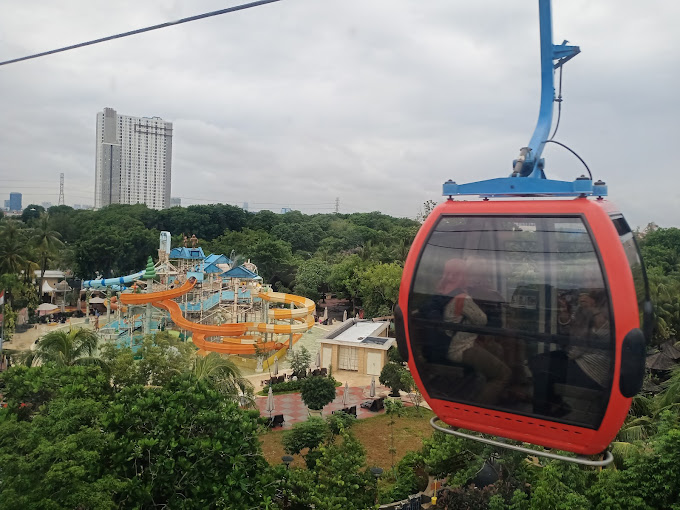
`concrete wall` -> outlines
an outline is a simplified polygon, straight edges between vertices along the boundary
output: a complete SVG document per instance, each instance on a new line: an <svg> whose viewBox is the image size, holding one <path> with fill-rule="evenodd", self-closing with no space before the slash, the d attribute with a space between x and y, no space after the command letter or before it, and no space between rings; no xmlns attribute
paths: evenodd
<svg viewBox="0 0 680 510"><path fill-rule="evenodd" d="M339 352L341 347L356 347L358 351L357 374L367 374L367 370L368 352L376 352L380 354L380 371L387 362L387 350L375 349L363 344L357 344L357 346L336 344L324 344L322 343L320 348L323 356L323 346L332 347L331 362L332 370L339 370ZM326 361L322 359L322 366Z"/></svg>

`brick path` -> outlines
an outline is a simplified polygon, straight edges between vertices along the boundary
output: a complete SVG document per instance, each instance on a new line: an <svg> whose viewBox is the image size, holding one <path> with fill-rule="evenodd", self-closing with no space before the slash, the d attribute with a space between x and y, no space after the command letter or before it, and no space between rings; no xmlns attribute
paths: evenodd
<svg viewBox="0 0 680 510"><path fill-rule="evenodd" d="M308 409L302 401L300 393L290 393L282 395L274 395L274 405L275 409L271 412L272 416L280 414L284 415L284 429L291 428L293 424L308 420ZM363 387L350 387L347 406L342 404L342 400L345 387L338 387L336 391L336 397L334 401L324 407L322 414L326 416L330 415L333 411L341 409L345 407L357 406L357 418L360 419L384 413L384 409L377 413L372 412L360 407L361 403L370 399L369 396L370 385ZM270 414L265 410L267 401L267 396L256 398L256 403L262 415L266 417ZM376 389L376 395L380 396L386 394L390 390L377 384Z"/></svg>

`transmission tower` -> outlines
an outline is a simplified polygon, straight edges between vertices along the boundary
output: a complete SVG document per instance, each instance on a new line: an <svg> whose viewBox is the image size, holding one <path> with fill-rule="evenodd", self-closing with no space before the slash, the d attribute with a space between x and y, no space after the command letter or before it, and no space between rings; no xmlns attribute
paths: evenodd
<svg viewBox="0 0 680 510"><path fill-rule="evenodd" d="M340 201L339 197L336 197L335 202L335 214L337 214L339 213L339 209Z"/></svg>
<svg viewBox="0 0 680 510"><path fill-rule="evenodd" d="M65 205L64 196L64 173L60 173L60 189L59 194L58 205Z"/></svg>

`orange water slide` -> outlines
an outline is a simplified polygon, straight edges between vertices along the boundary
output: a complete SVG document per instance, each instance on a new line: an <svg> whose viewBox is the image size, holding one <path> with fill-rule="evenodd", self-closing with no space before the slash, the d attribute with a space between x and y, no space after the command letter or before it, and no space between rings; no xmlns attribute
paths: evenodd
<svg viewBox="0 0 680 510"><path fill-rule="evenodd" d="M220 343L216 342L212 342L205 340L205 335L200 333L193 333L192 340L197 347L206 351L227 354L255 354L255 344ZM278 350L288 341L280 343L278 342L270 342L258 344L261 349L268 350ZM293 343L296 343L303 334L295 334L293 337Z"/></svg>
<svg viewBox="0 0 680 510"><path fill-rule="evenodd" d="M276 308L269 311L269 315L273 315L274 319L300 318L315 314L316 306L314 301L305 297L290 294L274 292L260 293L257 295L264 300L277 303L294 304L299 308L291 309Z"/></svg>
<svg viewBox="0 0 680 510"><path fill-rule="evenodd" d="M180 297L193 289L196 283L196 278L190 278L181 286L177 288L153 293L123 293L120 297L121 303L137 305L151 303L157 301L174 299Z"/></svg>
<svg viewBox="0 0 680 510"><path fill-rule="evenodd" d="M197 323L190 321L183 316L180 306L175 301L167 300L153 301L152 304L157 307L162 308L168 311L173 322L182 329L188 330L208 336L226 336L230 337L243 336L247 331L250 332L288 334L293 333L303 332L309 329L314 325L314 321L313 317L309 316L305 319L301 318L294 319L298 324L274 324L247 322L239 323L229 323L218 325L210 325ZM149 297L154 294L148 294Z"/></svg>
<svg viewBox="0 0 680 510"><path fill-rule="evenodd" d="M178 288L160 292L136 294L127 293L121 295L121 303L132 304L143 304L150 303L155 307L168 311L173 322L180 328L192 332L192 340L200 349L229 354L255 354L255 345L252 335L245 336L245 332L258 333L293 334L294 343L309 329L314 325L313 313L315 309L315 303L308 298L282 293L261 293L257 296L269 302L292 304L301 307L290 309L273 309L268 312L275 320L292 319L293 324L275 324L248 322L211 325L196 323L185 318L178 303L172 300L190 291L196 283L193 278ZM258 343L259 348L271 350L280 348L283 343L277 342ZM223 337L222 343L206 341L205 337L218 337Z"/></svg>

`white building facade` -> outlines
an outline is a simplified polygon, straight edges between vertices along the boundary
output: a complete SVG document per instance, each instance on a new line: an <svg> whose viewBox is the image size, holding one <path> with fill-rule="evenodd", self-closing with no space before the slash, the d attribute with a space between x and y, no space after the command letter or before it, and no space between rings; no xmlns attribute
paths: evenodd
<svg viewBox="0 0 680 510"><path fill-rule="evenodd" d="M106 108L97 114L96 141L95 210L114 203L129 204L142 203L153 209L170 208L172 144L173 124L158 117L149 118L120 115L112 108Z"/></svg>

